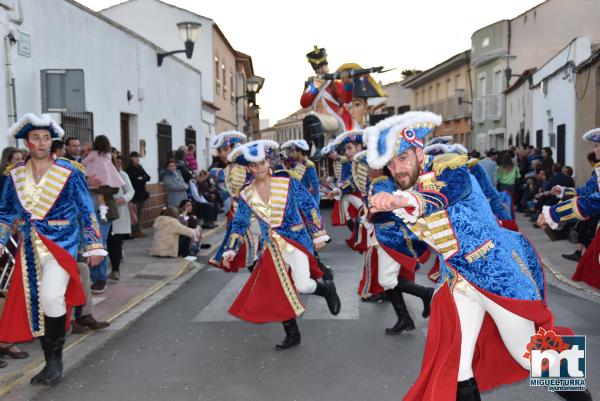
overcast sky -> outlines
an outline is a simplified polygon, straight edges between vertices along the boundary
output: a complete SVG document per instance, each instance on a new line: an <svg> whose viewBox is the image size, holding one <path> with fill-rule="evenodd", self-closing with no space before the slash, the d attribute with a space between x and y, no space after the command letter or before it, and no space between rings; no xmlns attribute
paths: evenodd
<svg viewBox="0 0 600 401"><path fill-rule="evenodd" d="M381 66L397 70L374 76L376 80L386 83L401 80L400 71L407 68L427 69L470 47L470 38L473 32L498 20L512 18L542 2L541 0L384 0L377 1L339 0L268 1L261 0L165 0L170 3L212 19L217 23L235 49L252 56L255 73L267 79L257 99L261 109L261 118L268 118L271 125L300 108L299 101L305 79L313 73L304 55L316 45L326 47L331 70L347 62L359 63L362 67ZM124 0L76 0L92 9L98 11Z"/></svg>

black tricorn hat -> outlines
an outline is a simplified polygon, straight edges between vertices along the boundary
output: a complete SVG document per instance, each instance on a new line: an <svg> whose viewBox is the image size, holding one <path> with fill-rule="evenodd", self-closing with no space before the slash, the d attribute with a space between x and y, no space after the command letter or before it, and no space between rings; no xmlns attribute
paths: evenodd
<svg viewBox="0 0 600 401"><path fill-rule="evenodd" d="M327 59L327 54L325 48L319 48L315 44L314 50L306 54L307 59L315 71L320 67L328 64Z"/></svg>

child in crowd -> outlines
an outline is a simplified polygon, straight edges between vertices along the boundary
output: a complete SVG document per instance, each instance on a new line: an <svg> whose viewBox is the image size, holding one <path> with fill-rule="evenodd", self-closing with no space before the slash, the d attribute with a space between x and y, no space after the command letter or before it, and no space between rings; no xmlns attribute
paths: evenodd
<svg viewBox="0 0 600 401"><path fill-rule="evenodd" d="M93 140L92 150L87 157L84 158L82 162L86 169L86 177L94 177L98 184L90 188L91 193L94 194L100 216L101 222L108 222L108 209L117 210L116 202L112 196L117 193L119 188L125 185L124 181L114 166L111 159L111 145L108 138L103 135L99 135Z"/></svg>

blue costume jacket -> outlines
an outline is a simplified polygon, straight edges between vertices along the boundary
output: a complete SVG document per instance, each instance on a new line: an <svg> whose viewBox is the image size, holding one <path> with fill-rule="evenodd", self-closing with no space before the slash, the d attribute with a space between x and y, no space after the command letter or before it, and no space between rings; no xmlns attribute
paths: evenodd
<svg viewBox="0 0 600 401"><path fill-rule="evenodd" d="M600 191L600 163L597 163L594 167L594 169L590 178L583 186L576 188L565 188L563 197L581 196L590 195Z"/></svg>
<svg viewBox="0 0 600 401"><path fill-rule="evenodd" d="M378 242L386 247L403 254L417 262L424 255L428 253L428 247L426 243L422 241L413 233L402 219L392 212L382 212L374 214L373 223L375 227L375 234ZM369 196L382 192L392 193L397 190L396 184L392 178L385 176L374 178L369 184Z"/></svg>
<svg viewBox="0 0 600 401"><path fill-rule="evenodd" d="M557 204L549 208L549 214L553 223L558 224L574 222L581 220L585 220L592 216L600 214L600 192L595 192L588 195L580 196Z"/></svg>
<svg viewBox="0 0 600 401"><path fill-rule="evenodd" d="M427 162L423 171L419 178L416 190L403 191L404 196L413 196L415 210L399 209L393 212L411 222L408 226L417 236L427 243L438 253L442 255L445 262L441 267L441 283L447 280L451 286L459 280L455 271L472 284L491 293L512 299L525 300L544 300L544 278L541 264L534 249L525 237L518 233L501 228L497 223L487 200L475 178L469 172L466 166L467 156L448 154L438 156Z"/></svg>
<svg viewBox="0 0 600 401"><path fill-rule="evenodd" d="M512 210L512 202L508 202L504 196L499 193L493 185L487 174L479 164L474 164L469 168L470 172L476 179L483 192L486 197L495 216L500 220L511 220L513 219L510 211Z"/></svg>
<svg viewBox="0 0 600 401"><path fill-rule="evenodd" d="M342 163L341 178L341 182L340 187L342 194L348 194L352 193L357 192L357 188L354 182L352 174L352 161L345 159Z"/></svg>
<svg viewBox="0 0 600 401"><path fill-rule="evenodd" d="M227 221L226 233L223 241L214 256L210 259L209 263L216 267L223 268L222 263L222 256L226 249L226 246L229 242L231 235L233 217L237 211L240 191L244 185L252 180L252 174L247 172L246 168L236 163L230 163L223 169L219 169L219 176L226 190L228 198ZM255 240L249 230L244 235L245 250L243 255L233 263L231 271L236 271L240 268L247 267L251 265L255 258L254 245Z"/></svg>
<svg viewBox="0 0 600 401"><path fill-rule="evenodd" d="M315 164L310 160L304 160L296 165L293 170L299 176L297 178L313 197L318 206L320 202L320 186L317 172Z"/></svg>
<svg viewBox="0 0 600 401"><path fill-rule="evenodd" d="M271 244L280 238L284 240L291 240L305 248L311 255L314 251L313 246L313 239L325 234L319 209L313 198L305 187L300 182L293 178L285 170L273 173L271 184L270 211L268 215L255 204L253 200L255 193L253 183L241 190L238 209L233 220L231 236L226 249L234 251L238 250L243 240L243 235L248 229L253 214L258 220L263 240Z"/></svg>
<svg viewBox="0 0 600 401"><path fill-rule="evenodd" d="M17 228L20 233L19 249L5 310L0 325L0 338L4 341L24 341L34 336L44 335L43 312L39 298L41 278L41 263L46 256L52 255L71 277L67 290L66 301L69 306L79 305L86 302L76 262L81 239L84 243L84 254L104 249L101 239L99 228L84 175L71 161L64 159L57 159L38 184L34 184L31 161L26 161L13 167L4 183L3 195L0 201L0 243L5 245L9 239L11 228Z"/></svg>

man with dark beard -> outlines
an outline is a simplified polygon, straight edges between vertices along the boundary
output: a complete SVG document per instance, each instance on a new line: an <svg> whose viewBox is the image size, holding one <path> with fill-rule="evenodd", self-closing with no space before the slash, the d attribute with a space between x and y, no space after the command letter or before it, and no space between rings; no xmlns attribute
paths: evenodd
<svg viewBox="0 0 600 401"><path fill-rule="evenodd" d="M381 192L369 198L372 213L391 211L406 222L411 232L427 243L442 259L439 287L434 296L421 374L407 395L404 401L480 401L480 389L485 391L529 377L532 362L524 355L538 328L561 333L553 324L554 318L546 302L545 285L541 262L530 243L521 234L503 229L497 224L488 202L474 177L469 174L466 155L448 154L429 159L423 152L423 139L441 124L441 117L429 112L410 112L383 121L366 130L369 166L376 169L387 167L395 180L398 190L392 193ZM592 400L588 391L555 391L564 400Z"/></svg>

